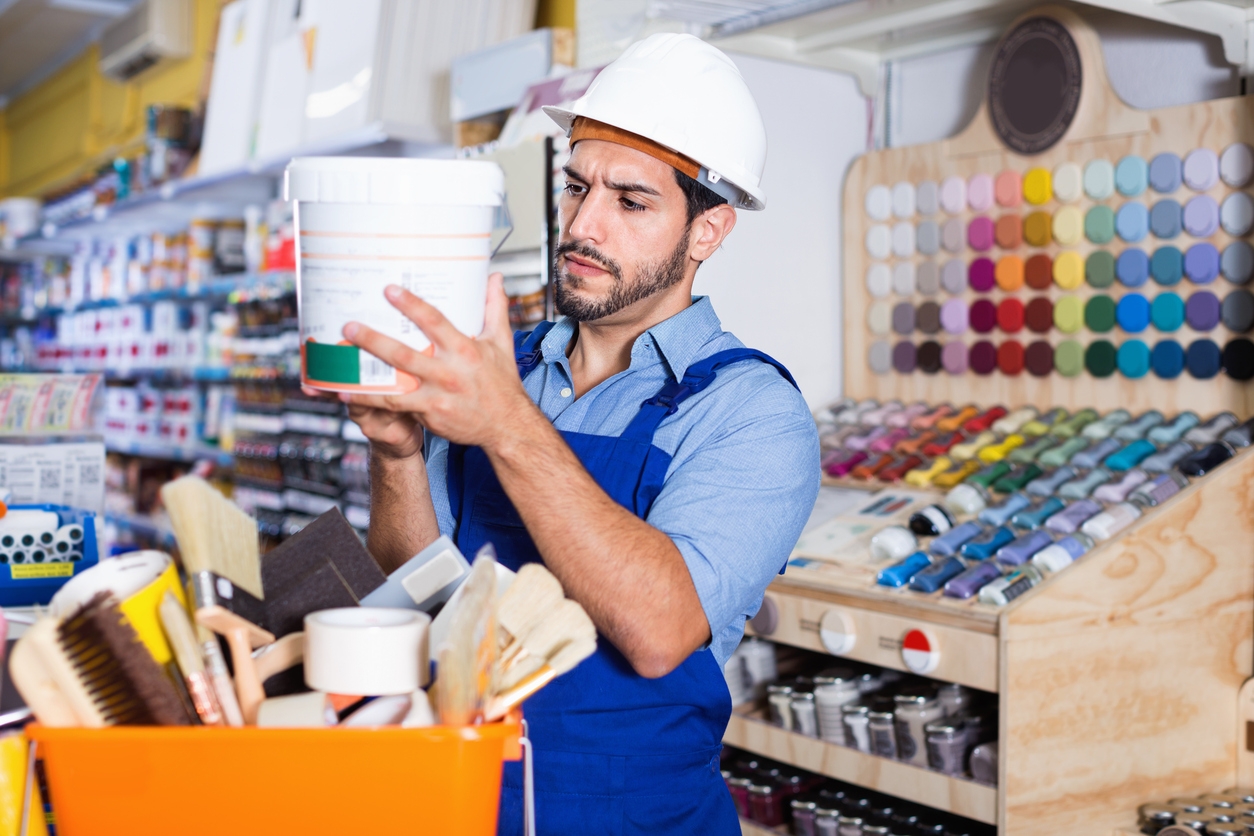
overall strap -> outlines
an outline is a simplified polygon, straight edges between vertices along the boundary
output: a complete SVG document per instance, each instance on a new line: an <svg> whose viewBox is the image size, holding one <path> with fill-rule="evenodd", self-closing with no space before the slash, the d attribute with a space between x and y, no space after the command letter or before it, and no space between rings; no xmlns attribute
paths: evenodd
<svg viewBox="0 0 1254 836"><path fill-rule="evenodd" d="M678 382L671 380L664 384L656 395L642 403L641 408L623 433L623 438L632 438L650 442L661 422L667 417L677 412L681 403L689 397L704 389L715 380L717 369L746 360L756 360L770 364L795 388L799 388L791 375L783 365L761 351L747 348L735 348L718 352L689 366L682 379Z"/></svg>
<svg viewBox="0 0 1254 836"><path fill-rule="evenodd" d="M538 365L542 358L542 341L556 323L551 321L543 321L537 325L533 331L529 332L518 331L514 332L515 354L520 376L525 379Z"/></svg>

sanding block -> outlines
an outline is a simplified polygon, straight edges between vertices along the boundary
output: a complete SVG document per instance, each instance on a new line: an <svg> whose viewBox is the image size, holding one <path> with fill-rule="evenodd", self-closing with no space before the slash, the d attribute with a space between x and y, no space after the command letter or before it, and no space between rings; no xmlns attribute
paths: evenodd
<svg viewBox="0 0 1254 836"><path fill-rule="evenodd" d="M428 613L451 597L470 572L470 564L451 539L446 536L442 536L389 575L383 585L361 599L361 606L373 607L417 609Z"/></svg>

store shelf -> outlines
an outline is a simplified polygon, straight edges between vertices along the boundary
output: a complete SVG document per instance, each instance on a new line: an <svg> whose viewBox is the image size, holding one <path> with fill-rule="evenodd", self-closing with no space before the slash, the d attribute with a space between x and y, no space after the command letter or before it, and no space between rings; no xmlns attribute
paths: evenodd
<svg viewBox="0 0 1254 836"><path fill-rule="evenodd" d="M115 513L105 512L105 521L123 529L142 532L157 537L162 543L171 545L175 544L175 535L167 522L160 522L147 515L129 513Z"/></svg>
<svg viewBox="0 0 1254 836"><path fill-rule="evenodd" d="M202 444L177 445L154 442L132 442L106 439L106 449L110 452L180 462L193 462L208 458L221 466L228 467L234 464L234 456L218 448Z"/></svg>
<svg viewBox="0 0 1254 836"><path fill-rule="evenodd" d="M741 832L743 836L779 836L790 833L788 829L782 826L778 828L769 828L740 817Z"/></svg>
<svg viewBox="0 0 1254 836"><path fill-rule="evenodd" d="M956 778L901 762L864 753L846 746L832 744L782 729L766 722L755 712L738 710L731 717L724 739L725 743L817 773L985 823L997 824L997 789L968 780Z"/></svg>

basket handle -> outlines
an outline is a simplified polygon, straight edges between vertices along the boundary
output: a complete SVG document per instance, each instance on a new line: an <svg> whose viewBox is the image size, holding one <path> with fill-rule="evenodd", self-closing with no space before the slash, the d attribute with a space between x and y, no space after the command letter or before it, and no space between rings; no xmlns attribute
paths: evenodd
<svg viewBox="0 0 1254 836"><path fill-rule="evenodd" d="M521 720L522 734L520 738L523 759L524 781L523 795L524 807L524 836L536 836L535 816L534 781L533 769L534 751L533 746L528 736L528 725L526 720ZM24 832L20 836L27 836Z"/></svg>

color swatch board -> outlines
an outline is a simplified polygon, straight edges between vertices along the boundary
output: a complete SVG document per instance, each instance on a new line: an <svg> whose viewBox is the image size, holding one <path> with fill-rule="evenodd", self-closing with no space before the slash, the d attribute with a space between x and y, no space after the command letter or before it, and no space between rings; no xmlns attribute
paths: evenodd
<svg viewBox="0 0 1254 836"><path fill-rule="evenodd" d="M1061 22L1076 43L1084 81L1074 116L1060 141L1042 153L1026 157L1008 149L994 129L987 101L964 133L948 141L871 153L854 162L847 180L845 200L846 393L884 399L1047 405L1062 403L1111 408L1254 412L1254 281L1254 113L1247 98L1232 98L1154 111L1136 111L1121 102L1106 82L1097 35L1071 12L1048 9L1029 13Z"/></svg>

